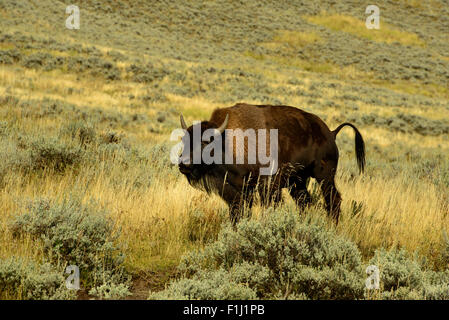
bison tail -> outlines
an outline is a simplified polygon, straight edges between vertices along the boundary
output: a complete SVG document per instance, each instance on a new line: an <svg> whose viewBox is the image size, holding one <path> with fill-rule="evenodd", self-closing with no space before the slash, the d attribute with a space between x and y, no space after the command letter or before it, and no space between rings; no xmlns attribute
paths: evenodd
<svg viewBox="0 0 449 320"><path fill-rule="evenodd" d="M334 134L334 138L335 138L341 129L345 126L350 126L355 132L355 149L358 167L361 174L362 173L364 172L365 164L365 145L362 136L358 130L353 124L349 123L344 123L340 125L332 132Z"/></svg>

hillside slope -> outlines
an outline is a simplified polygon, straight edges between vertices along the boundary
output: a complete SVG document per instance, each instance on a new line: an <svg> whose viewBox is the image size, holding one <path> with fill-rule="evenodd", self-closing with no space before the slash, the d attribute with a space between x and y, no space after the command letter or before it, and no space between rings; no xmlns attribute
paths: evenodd
<svg viewBox="0 0 449 320"><path fill-rule="evenodd" d="M115 230L121 229L118 242L125 244L125 265L128 272L142 281L144 289L161 289L184 253L215 239L227 219L226 205L216 196L208 197L190 187L169 160L171 130L179 127L178 118L181 111L188 121L207 119L214 108L241 102L291 105L318 114L332 129L344 121L354 122L361 131L367 145L367 172L360 177L355 166L352 132L343 130L337 140L341 155L336 184L343 195L342 220L336 231L356 244L368 261L377 248L400 246L425 256L430 270L447 267L445 233L449 226L449 68L449 3L444 0L419 1L407 0L380 1L381 30L368 30L365 26L365 4L358 1L254 1L83 1L79 3L81 23L79 30L68 30L65 26L67 1L23 1L1 0L0 5L0 205L0 258L19 256L26 260L39 262L47 259L45 244L27 237L17 238L10 223L17 216L28 211L28 202L43 198L58 203L67 198L79 198L84 204L93 200L111 216ZM314 197L318 215L324 215L316 191ZM263 210L258 206L253 213L254 219L261 219ZM11 289L4 297L24 297ZM286 207L293 207L291 200L286 196Z"/></svg>

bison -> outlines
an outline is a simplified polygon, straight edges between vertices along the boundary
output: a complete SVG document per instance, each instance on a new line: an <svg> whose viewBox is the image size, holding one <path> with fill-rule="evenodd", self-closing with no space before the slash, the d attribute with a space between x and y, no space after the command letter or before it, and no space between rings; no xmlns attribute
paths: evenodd
<svg viewBox="0 0 449 320"><path fill-rule="evenodd" d="M281 188L287 188L298 206L304 207L312 200L307 188L308 178L314 177L320 185L328 213L338 223L340 211L341 197L334 180L337 167L339 154L335 139L340 130L345 126L350 126L355 132L355 150L359 172L363 172L365 165L365 147L362 135L352 123L343 123L333 131L316 115L291 106L279 105L254 105L239 103L233 106L214 110L209 121L201 121L188 128L181 114L180 119L185 134L180 143L184 151L178 160L180 173L184 174L191 186L220 195L229 206L230 217L233 224L237 223L245 206L251 208L256 194L258 194L263 205L278 204L281 199ZM265 150L270 147L270 152L275 152L271 157L271 168L275 168L273 173L261 175L261 171L268 163L263 163L258 159L250 161L255 145ZM251 140L249 133L262 130L278 133L263 140ZM224 161L208 161L193 159L195 152L203 153L209 147L212 158ZM201 135L209 129L214 133L207 139L194 139L195 131ZM243 150L245 161L238 161L238 141L243 142ZM217 141L221 143L211 148L210 144Z"/></svg>

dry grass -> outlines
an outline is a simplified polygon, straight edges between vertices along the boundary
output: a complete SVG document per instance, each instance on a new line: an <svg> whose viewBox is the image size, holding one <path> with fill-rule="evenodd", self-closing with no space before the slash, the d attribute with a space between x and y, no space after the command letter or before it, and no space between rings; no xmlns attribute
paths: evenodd
<svg viewBox="0 0 449 320"><path fill-rule="evenodd" d="M367 29L365 25L365 21L360 20L351 16L340 14L329 14L324 12L316 16L307 16L303 17L309 22L318 25L322 25L335 31L340 31L352 34L353 35L374 41L387 43L398 42L404 45L426 46L425 44L416 34L400 30L380 20L380 29Z"/></svg>
<svg viewBox="0 0 449 320"><path fill-rule="evenodd" d="M84 195L86 201L93 198L110 211L115 223L122 231L121 241L127 244L127 264L130 269L139 272L162 269L176 265L181 255L198 244L188 240L189 211L196 208L215 216L219 209L226 210L225 203L216 196L207 197L201 192L190 187L180 174L176 179L156 179L147 190L134 190L124 183L119 189L112 187L111 178L115 176L121 167L108 171L101 166L84 168L79 172L68 172L65 176L54 175L49 172L45 176L24 177L20 175L10 176L0 194L2 215L0 221L3 232L1 236L1 256L7 256L12 252L34 258L40 257L41 249L28 239L18 241L12 239L6 222L20 209L20 199L32 199L41 196L58 199L78 185L90 185ZM347 180L350 175L345 168L355 166L352 154L343 154L341 161L345 165L339 170L337 183L344 198L342 207L346 214L337 230L356 242L367 255L375 247L400 245L412 250L417 250L431 258L436 258L443 230L447 230L449 223L442 201L441 192L428 182L411 183L405 173L399 173L391 178L375 177L359 177L352 181ZM190 120L205 118L217 105L200 98L189 99L171 95L170 100L178 105L186 105L183 111ZM372 143L393 151L391 131L377 129L363 132L369 149ZM109 100L104 98L104 88L111 90L110 86L98 84L92 89L85 83L77 83L88 90L99 90L95 96L80 98L79 104L89 103L93 98L99 106L107 108ZM44 119L38 123L23 119L23 130L37 130L49 132L55 123ZM20 74L13 75L3 68L0 72L2 87L19 83ZM425 147L436 147L443 144L449 150L442 137L421 137L421 141ZM48 81L44 78L39 92L59 91L61 84L57 81ZM349 217L352 198L363 204L364 212L356 217ZM398 134L393 140L413 146L416 138ZM162 136L140 133L142 143L151 139L165 141ZM368 159L375 161L376 155L368 151ZM257 217L262 210L259 206L253 210ZM96 177L94 181L86 181L92 174ZM134 86L127 86L128 92L133 92ZM407 166L412 164L404 164L404 172L408 172ZM40 74L30 74L36 80Z"/></svg>
<svg viewBox="0 0 449 320"><path fill-rule="evenodd" d="M261 45L271 49L280 47L284 47L286 45L292 49L297 49L305 46L309 44L318 42L322 41L320 36L313 32L302 32L294 30L280 30L274 37L272 41L263 43Z"/></svg>
<svg viewBox="0 0 449 320"><path fill-rule="evenodd" d="M449 218L443 201L435 187L427 183L421 183L411 182L411 177L400 173L395 177L387 180L382 178L365 179L359 178L354 181L346 181L341 177L339 184L345 199L357 199L358 203L363 203L364 211L355 217L346 216L339 227L341 232L355 241L366 255L372 253L375 248L384 247L389 248L395 246L404 247L411 252L417 251L421 254L428 257L433 262L437 261L440 253L443 236L443 232L447 232L449 225ZM350 212L350 201L343 201L343 210ZM342 177L348 175L342 173Z"/></svg>

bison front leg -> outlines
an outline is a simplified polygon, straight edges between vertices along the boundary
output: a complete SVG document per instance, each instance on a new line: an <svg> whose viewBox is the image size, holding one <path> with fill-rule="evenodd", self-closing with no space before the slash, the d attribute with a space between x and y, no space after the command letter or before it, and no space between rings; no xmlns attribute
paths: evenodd
<svg viewBox="0 0 449 320"><path fill-rule="evenodd" d="M290 190L289 191L297 206L302 210L308 206L311 203L312 199L307 189L307 185L308 177L302 177L296 176L294 177L290 177L289 182L289 186Z"/></svg>
<svg viewBox="0 0 449 320"><path fill-rule="evenodd" d="M272 205L275 209L279 205L282 200L282 195L281 180L280 176L275 176L274 179L268 179L260 181L257 186L257 190L259 195L261 205L266 208Z"/></svg>
<svg viewBox="0 0 449 320"><path fill-rule="evenodd" d="M253 193L254 193L252 189L248 189L243 192L228 184L221 195L223 199L228 203L229 209L230 217L232 225L235 227L241 218L246 209L249 213L253 203Z"/></svg>
<svg viewBox="0 0 449 320"><path fill-rule="evenodd" d="M314 176L317 180L321 187L322 192L325 200L328 215L334 218L337 224L338 224L340 212L341 198L340 194L335 185L335 174L338 162L338 152L335 160L320 161L319 164L314 167Z"/></svg>
<svg viewBox="0 0 449 320"><path fill-rule="evenodd" d="M230 219L233 226L235 229L235 227L240 220L241 216L242 217L244 209L244 207L242 206L240 201L235 201L228 203L229 209Z"/></svg>
<svg viewBox="0 0 449 320"><path fill-rule="evenodd" d="M260 202L263 207L267 208L271 205L275 208L279 205L282 200L282 190L283 189L279 188L277 189L273 189L268 191L263 189L259 190L259 192Z"/></svg>

